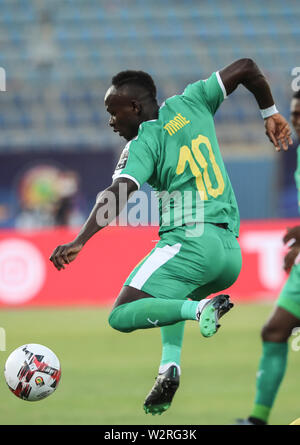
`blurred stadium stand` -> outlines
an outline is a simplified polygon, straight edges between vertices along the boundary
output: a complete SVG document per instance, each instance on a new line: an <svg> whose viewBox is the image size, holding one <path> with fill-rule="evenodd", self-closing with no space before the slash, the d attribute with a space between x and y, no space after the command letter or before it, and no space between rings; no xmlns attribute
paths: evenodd
<svg viewBox="0 0 300 445"><path fill-rule="evenodd" d="M108 128L108 116L103 105L103 98L112 76L123 69L142 69L152 74L158 88L159 101L182 92L188 83L207 77L213 72L241 57L251 57L258 63L271 83L277 107L288 118L292 78L291 69L300 64L300 48L298 44L300 33L300 2L296 0L254 0L248 1L204 0L200 2L195 0L115 0L111 1L97 0L0 0L0 66L6 69L7 91L1 94L0 125L0 153L27 151L75 151L94 150L100 152L112 147L116 155L125 143ZM249 218L280 216L278 203L274 197L274 174L278 165L264 133L263 124L254 99L245 89L239 87L216 114L217 130L221 146L228 158L228 166L238 197L242 217ZM253 192L254 183L266 193ZM243 179L249 177L249 187L247 191ZM241 154L249 160L232 159ZM256 156L263 158L255 164ZM8 201L12 198L2 191Z"/></svg>
<svg viewBox="0 0 300 445"><path fill-rule="evenodd" d="M287 116L289 103L291 70L300 59L300 49L297 42L300 31L300 5L299 1L261 0L243 1L207 0L199 2L194 0L179 1L175 0L134 0L105 1L93 0L53 0L46 2L39 0L0 0L0 40L1 46L0 63L7 71L7 92L1 96L2 102L0 121L1 136L0 145L2 149L31 146L41 150L44 145L81 147L94 146L98 149L109 144L120 144L107 126L108 117L103 106L103 97L112 75L121 70L129 68L150 71L159 87L159 100L182 91L187 84L200 78L205 78L213 71L221 68L235 59L246 56L254 58L271 81L278 106ZM240 88L217 114L218 130L224 144L239 143L244 145L265 142L255 101Z"/></svg>

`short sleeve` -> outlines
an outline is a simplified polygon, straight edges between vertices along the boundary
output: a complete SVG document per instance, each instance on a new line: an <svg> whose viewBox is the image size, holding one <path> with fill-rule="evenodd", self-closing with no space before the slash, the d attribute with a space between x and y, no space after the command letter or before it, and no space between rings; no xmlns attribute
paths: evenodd
<svg viewBox="0 0 300 445"><path fill-rule="evenodd" d="M183 94L185 96L195 101L202 102L211 113L215 114L217 110L223 101L227 96L225 87L219 74L219 72L214 72L209 78L205 80L201 80L187 86Z"/></svg>
<svg viewBox="0 0 300 445"><path fill-rule="evenodd" d="M141 141L137 138L129 142L125 147L121 155L113 176L113 180L114 180L120 177L126 177L132 180L136 183L139 188L151 177L154 171L156 161L155 156L155 152L151 150L147 144Z"/></svg>

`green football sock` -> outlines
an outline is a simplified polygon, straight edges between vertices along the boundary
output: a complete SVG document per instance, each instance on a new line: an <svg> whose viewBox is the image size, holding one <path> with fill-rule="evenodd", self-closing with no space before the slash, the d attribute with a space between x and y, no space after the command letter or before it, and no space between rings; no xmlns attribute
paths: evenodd
<svg viewBox="0 0 300 445"><path fill-rule="evenodd" d="M137 329L144 329L171 325L180 321L196 319L196 312L198 305L198 301L170 300L158 298L143 298L138 300L118 306L112 311L109 317L109 324L114 328L123 332L131 332Z"/></svg>
<svg viewBox="0 0 300 445"><path fill-rule="evenodd" d="M173 325L165 326L161 328L162 346L162 355L161 359L160 366L161 367L170 363L175 363L180 367L180 361L184 330L185 322L181 321Z"/></svg>
<svg viewBox="0 0 300 445"><path fill-rule="evenodd" d="M263 353L260 361L256 384L256 393L255 404L251 413L251 417L257 418L267 422L280 385L285 373L287 361L288 346L287 342L280 343L272 342L263 342Z"/></svg>

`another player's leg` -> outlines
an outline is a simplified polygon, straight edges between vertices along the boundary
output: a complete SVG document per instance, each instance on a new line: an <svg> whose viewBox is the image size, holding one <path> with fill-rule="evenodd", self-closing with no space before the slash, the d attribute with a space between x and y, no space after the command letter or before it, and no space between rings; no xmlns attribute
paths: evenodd
<svg viewBox="0 0 300 445"><path fill-rule="evenodd" d="M281 307L277 307L271 317L262 329L262 333L263 349L257 374L255 402L251 413L248 419L238 419L237 424L243 425L255 424L262 425L267 424L273 406L281 383L285 375L288 352L288 345L287 341L291 334L293 328L299 326L300 320L289 312Z"/></svg>
<svg viewBox="0 0 300 445"><path fill-rule="evenodd" d="M285 373L287 361L288 350L288 346L287 342L292 332L293 328L298 327L300 322L300 298L299 294L300 278L300 265L294 265L278 299L276 307L270 318L263 328L262 332L263 350L257 375L256 393L254 405L251 414L247 420L254 424L263 424L267 423L280 385ZM237 424L244 424L244 420L240 419Z"/></svg>

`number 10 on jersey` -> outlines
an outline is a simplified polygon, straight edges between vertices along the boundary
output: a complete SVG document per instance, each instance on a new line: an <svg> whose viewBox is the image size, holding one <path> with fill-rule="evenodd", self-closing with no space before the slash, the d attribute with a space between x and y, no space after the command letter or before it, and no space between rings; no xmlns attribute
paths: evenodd
<svg viewBox="0 0 300 445"><path fill-rule="evenodd" d="M224 180L219 167L216 162L214 154L209 139L203 135L199 135L197 138L192 140L192 146L191 150L188 146L182 146L180 149L179 158L176 171L176 174L179 175L183 173L188 162L191 171L196 181L196 185L200 195L201 200L208 200L208 194L214 198L220 195L224 192ZM208 161L212 168L217 182L217 188L213 188L211 180L208 172ZM200 149L201 144L205 145L208 151L208 160L207 161ZM198 163L203 170L203 174L197 164Z"/></svg>

